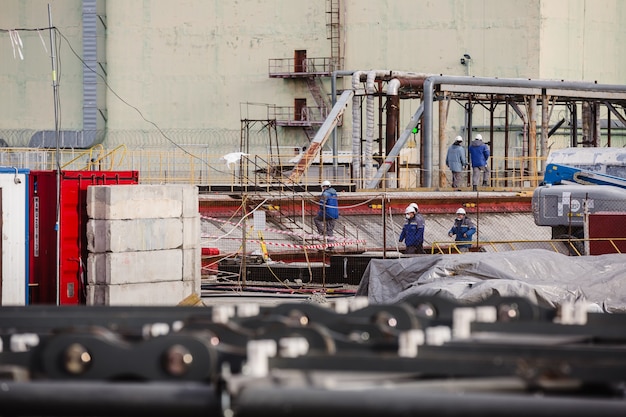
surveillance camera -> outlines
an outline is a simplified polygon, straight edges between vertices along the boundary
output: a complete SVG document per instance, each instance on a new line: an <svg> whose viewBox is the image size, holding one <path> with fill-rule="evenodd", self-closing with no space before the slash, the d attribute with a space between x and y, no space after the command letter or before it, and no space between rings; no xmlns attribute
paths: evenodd
<svg viewBox="0 0 626 417"><path fill-rule="evenodd" d="M15 176L14 178L14 182L17 186L17 184L21 184L21 181L19 177Z"/></svg>
<svg viewBox="0 0 626 417"><path fill-rule="evenodd" d="M461 57L460 62L462 65L466 65L466 60L465 58L462 58Z"/></svg>

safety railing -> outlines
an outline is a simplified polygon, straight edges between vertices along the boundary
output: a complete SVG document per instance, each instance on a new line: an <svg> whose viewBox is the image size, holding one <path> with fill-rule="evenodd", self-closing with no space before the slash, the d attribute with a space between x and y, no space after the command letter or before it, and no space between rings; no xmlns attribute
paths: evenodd
<svg viewBox="0 0 626 417"><path fill-rule="evenodd" d="M341 67L337 63L337 59L329 57L316 57L314 58L304 58L300 60L297 60L293 58L269 59L268 64L268 68L269 76L279 76L287 74L329 74Z"/></svg>
<svg viewBox="0 0 626 417"><path fill-rule="evenodd" d="M521 250L525 250L531 248L535 249L539 248L571 256L582 256L588 253L588 248L591 243L606 243L603 247L603 253L614 253L618 254L625 253L624 249L626 242L626 237L622 238L583 238L559 239L537 240L511 240L470 242L456 241L452 242L448 241L436 241L431 243L431 254L458 254L468 252L500 252Z"/></svg>
<svg viewBox="0 0 626 417"><path fill-rule="evenodd" d="M295 107L283 106L269 106L268 111L268 118L276 121L278 125L292 125L296 124L301 125L322 124L328 115L328 110L324 108L306 106L299 109Z"/></svg>
<svg viewBox="0 0 626 417"><path fill-rule="evenodd" d="M251 153L235 163L230 163L224 159L224 155L212 153L208 145L183 146L170 148L147 147L139 149L129 149L122 145L110 150L99 145L89 149L61 149L58 156L55 149L33 148L0 148L0 166L11 166L36 170L54 170L57 166L57 157L63 170L138 170L140 182L150 184L181 183L199 185L227 185L236 186L256 184L268 185L285 180L302 155L286 154L271 154ZM314 158L311 165L300 179L301 185L317 185L323 180L329 179L333 184L349 185L355 189L364 189L376 173L383 159L376 156L370 159L371 171L366 169L368 162L363 156L354 157L350 152L341 151L335 156L329 151L324 151ZM534 188L542 180L537 174L531 175L523 167L541 162L540 158L516 158L493 158L491 184L481 189L523 189ZM424 167L420 164L416 153L409 152L398 155L393 169L385 175L378 188L384 190L423 188ZM446 168L441 172L436 164L431 173L434 188L440 190L452 189L450 171ZM471 170L465 170L461 189L471 190ZM359 171L355 174L351 166L357 160L360 166ZM446 178L441 186L439 182L441 177ZM507 166L508 171L499 168Z"/></svg>
<svg viewBox="0 0 626 417"><path fill-rule="evenodd" d="M523 187L536 187L543 181L543 173L541 170L541 164L545 161L546 157L491 157L492 185L500 187L512 186Z"/></svg>

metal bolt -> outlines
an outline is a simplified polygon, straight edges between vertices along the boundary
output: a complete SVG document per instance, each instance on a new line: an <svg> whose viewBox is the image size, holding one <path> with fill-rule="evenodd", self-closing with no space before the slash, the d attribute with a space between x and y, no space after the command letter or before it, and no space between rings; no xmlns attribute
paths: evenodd
<svg viewBox="0 0 626 417"><path fill-rule="evenodd" d="M503 304L499 306L498 313L498 320L505 322L516 320L519 318L520 314L517 304L513 303L514 304Z"/></svg>
<svg viewBox="0 0 626 417"><path fill-rule="evenodd" d="M186 373L193 361L193 357L187 348L178 344L172 346L165 352L163 365L166 372L173 376L180 376Z"/></svg>
<svg viewBox="0 0 626 417"><path fill-rule="evenodd" d="M86 347L78 343L74 343L67 347L64 356L64 363L65 369L68 373L76 375L82 374L88 369L91 364L92 358Z"/></svg>
<svg viewBox="0 0 626 417"><path fill-rule="evenodd" d="M424 316L428 318L432 318L436 316L436 310L434 306L432 304L428 303L422 303L417 306L416 311L418 315Z"/></svg>

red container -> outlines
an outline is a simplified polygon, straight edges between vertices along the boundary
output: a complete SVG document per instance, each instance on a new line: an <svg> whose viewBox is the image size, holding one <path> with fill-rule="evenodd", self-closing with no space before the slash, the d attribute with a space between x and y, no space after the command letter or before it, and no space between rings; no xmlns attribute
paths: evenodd
<svg viewBox="0 0 626 417"><path fill-rule="evenodd" d="M88 220L86 198L88 187L92 185L138 184L138 171L60 171L58 176L56 171L30 171L29 195L31 211L30 215L29 240L30 262L29 302L33 304L57 304L57 290L59 305L69 305L84 304L86 299L86 281L87 277L86 264L88 252L87 248L86 225ZM57 205L59 209L59 223L57 227Z"/></svg>
<svg viewBox="0 0 626 417"><path fill-rule="evenodd" d="M626 253L626 241L620 239L626 238L626 213L620 212L597 212L589 215L588 229L589 233L589 255L597 255L615 253ZM592 240L595 239L619 239L614 241L604 240Z"/></svg>

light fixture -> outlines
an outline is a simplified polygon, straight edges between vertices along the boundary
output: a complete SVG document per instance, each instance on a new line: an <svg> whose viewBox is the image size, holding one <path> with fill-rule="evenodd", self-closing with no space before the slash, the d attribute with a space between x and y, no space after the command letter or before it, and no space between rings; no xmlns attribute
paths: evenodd
<svg viewBox="0 0 626 417"><path fill-rule="evenodd" d="M464 54L462 58L460 58L460 63L463 65L468 65L472 58L471 57L469 54Z"/></svg>
<svg viewBox="0 0 626 417"><path fill-rule="evenodd" d="M14 167L15 171L14 182L16 185L19 184L21 184L21 181L19 177L18 176L18 171L17 167Z"/></svg>

